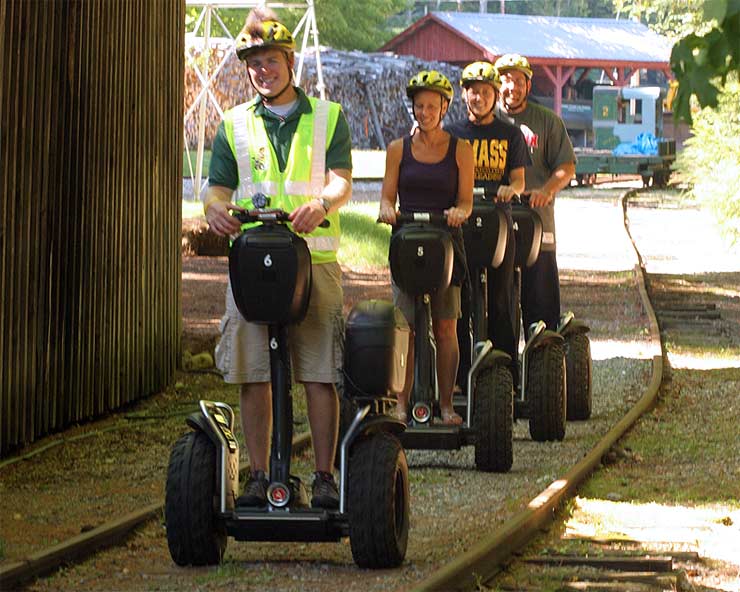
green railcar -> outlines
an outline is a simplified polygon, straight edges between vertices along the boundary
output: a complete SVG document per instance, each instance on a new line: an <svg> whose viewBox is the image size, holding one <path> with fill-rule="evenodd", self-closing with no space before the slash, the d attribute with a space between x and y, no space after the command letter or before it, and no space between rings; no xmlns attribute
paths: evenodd
<svg viewBox="0 0 740 592"><path fill-rule="evenodd" d="M576 148L576 180L582 185L594 183L598 174L623 175L640 175L645 186L664 186L668 183L676 153L675 140L663 138L663 108L664 89L657 87L628 87L598 86L593 89L592 121L593 125L591 140L594 146ZM640 134L649 131L658 141L658 154L616 154L612 151L620 144L635 142Z"/></svg>

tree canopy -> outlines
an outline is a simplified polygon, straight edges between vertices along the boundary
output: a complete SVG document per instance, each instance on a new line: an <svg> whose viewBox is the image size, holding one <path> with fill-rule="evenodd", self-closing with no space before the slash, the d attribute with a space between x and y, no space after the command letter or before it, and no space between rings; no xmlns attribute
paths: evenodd
<svg viewBox="0 0 740 592"><path fill-rule="evenodd" d="M674 45L671 56L671 67L679 84L673 107L677 117L692 122L691 105L691 97L695 96L702 107L717 107L720 93L727 83L728 76L740 74L740 0L705 0L703 7L703 20L710 28L703 34L696 32L689 33Z"/></svg>
<svg viewBox="0 0 740 592"><path fill-rule="evenodd" d="M321 44L333 47L337 49L374 51L392 36L392 32L383 26L389 17L407 8L409 4L408 0L321 0L315 3L316 18ZM233 8L219 8L218 16L234 37L243 26L249 10ZM276 14L290 29L294 29L304 14L305 10L293 9L275 9ZM186 12L186 24L188 31L192 29L202 9L201 7L187 7ZM212 20L211 35L218 36L226 36L216 18Z"/></svg>

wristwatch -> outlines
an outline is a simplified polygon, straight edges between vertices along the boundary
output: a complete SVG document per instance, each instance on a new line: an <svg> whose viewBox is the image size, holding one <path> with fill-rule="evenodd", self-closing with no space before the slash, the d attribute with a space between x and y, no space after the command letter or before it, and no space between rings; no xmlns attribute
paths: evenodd
<svg viewBox="0 0 740 592"><path fill-rule="evenodd" d="M328 214L331 205L328 199L322 197L319 201L324 209L326 214Z"/></svg>

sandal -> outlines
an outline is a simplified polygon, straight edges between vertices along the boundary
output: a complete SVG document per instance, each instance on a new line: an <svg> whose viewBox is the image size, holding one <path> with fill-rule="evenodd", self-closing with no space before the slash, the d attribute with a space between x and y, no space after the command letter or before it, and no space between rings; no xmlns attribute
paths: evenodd
<svg viewBox="0 0 740 592"><path fill-rule="evenodd" d="M446 425L454 425L452 426L461 425L463 422L462 417L457 413L453 410L441 409L441 413L442 423Z"/></svg>

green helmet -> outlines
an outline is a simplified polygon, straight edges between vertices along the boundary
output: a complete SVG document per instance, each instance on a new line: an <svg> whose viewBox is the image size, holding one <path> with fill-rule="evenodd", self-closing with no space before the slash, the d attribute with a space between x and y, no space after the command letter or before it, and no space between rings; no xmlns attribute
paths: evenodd
<svg viewBox="0 0 740 592"><path fill-rule="evenodd" d="M440 94L449 101L453 99L454 91L452 85L448 79L442 74L435 70L421 71L411 78L406 89L407 95L411 100L419 90L428 90L436 92Z"/></svg>
<svg viewBox="0 0 740 592"><path fill-rule="evenodd" d="M245 27L239 34L236 39L236 51L237 55L240 60L246 60L249 54L256 50L266 48L276 48L281 49L287 52L293 52L295 49L295 43L292 33L281 23L274 20L266 20L258 24L256 28L248 29Z"/></svg>
<svg viewBox="0 0 740 592"><path fill-rule="evenodd" d="M529 62L527 58L519 54L512 53L510 54L505 54L498 58L495 63L495 66L499 73L502 73L507 70L517 70L523 73L527 78L531 80L533 72Z"/></svg>
<svg viewBox="0 0 740 592"><path fill-rule="evenodd" d="M466 87L473 82L478 81L490 83L496 89L500 88L500 77L498 72L494 65L489 62L483 61L477 61L466 66L463 70L460 81L461 86Z"/></svg>

